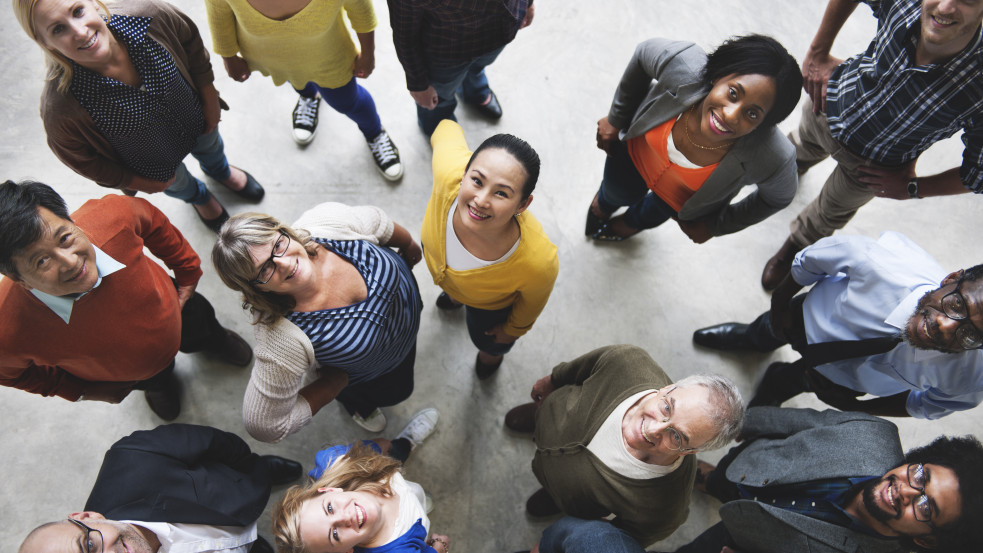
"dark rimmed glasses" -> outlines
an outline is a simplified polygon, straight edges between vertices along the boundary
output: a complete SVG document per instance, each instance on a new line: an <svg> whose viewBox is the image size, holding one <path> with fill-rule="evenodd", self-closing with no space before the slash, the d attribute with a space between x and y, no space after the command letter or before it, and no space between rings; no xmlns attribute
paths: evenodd
<svg viewBox="0 0 983 553"><path fill-rule="evenodd" d="M912 502L912 506L916 520L926 523L931 527L936 528L931 521L933 511L929 497L925 493L925 487L926 481L924 465L920 463L907 465L907 475L909 486L921 493Z"/></svg>
<svg viewBox="0 0 983 553"><path fill-rule="evenodd" d="M270 281L276 269L274 259L278 257L282 257L286 252L290 244L290 237L283 230L279 230L280 235L274 243L270 257L260 268L257 278L251 282L255 285L265 285Z"/></svg>
<svg viewBox="0 0 983 553"><path fill-rule="evenodd" d="M968 306L960 291L963 282L960 280L953 291L943 296L941 300L941 305L943 313L952 320L962 321L955 333L955 339L960 348L967 350L976 349L983 347L983 336L977 328L969 320Z"/></svg>
<svg viewBox="0 0 983 553"><path fill-rule="evenodd" d="M80 552L82 553L102 553L104 541L102 533L98 530L92 529L80 521L73 519L66 519L81 529L85 534L85 542L82 544L85 549Z"/></svg>

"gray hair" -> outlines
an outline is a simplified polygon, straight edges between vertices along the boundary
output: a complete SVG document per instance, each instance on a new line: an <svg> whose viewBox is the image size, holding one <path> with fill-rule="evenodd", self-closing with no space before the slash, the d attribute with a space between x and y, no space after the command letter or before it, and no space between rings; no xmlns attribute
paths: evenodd
<svg viewBox="0 0 983 553"><path fill-rule="evenodd" d="M712 423L717 429L716 435L700 447L700 451L708 451L722 448L736 438L742 428L745 411L744 403L738 388L731 380L723 376L711 374L698 374L688 376L674 383L677 387L682 388L696 386L702 386L706 388L710 397L708 404L704 406Z"/></svg>

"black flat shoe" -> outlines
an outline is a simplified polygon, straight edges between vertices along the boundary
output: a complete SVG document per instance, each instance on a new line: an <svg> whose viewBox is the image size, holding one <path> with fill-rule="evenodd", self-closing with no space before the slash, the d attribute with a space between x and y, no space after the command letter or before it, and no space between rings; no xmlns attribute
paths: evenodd
<svg viewBox="0 0 983 553"><path fill-rule="evenodd" d="M217 234L219 233L222 226L230 217L223 205L221 214L217 217L213 219L206 219L196 210L195 210L198 217L207 227Z"/></svg>
<svg viewBox="0 0 983 553"><path fill-rule="evenodd" d="M266 462L269 468L270 480L273 485L283 485L297 480L302 475L302 467L300 463L287 458L271 455L264 455L260 458Z"/></svg>
<svg viewBox="0 0 983 553"><path fill-rule="evenodd" d="M233 191L236 194L248 201L255 203L261 202L265 194L265 190L251 174L239 168L245 175L247 180L246 184L242 189Z"/></svg>
<svg viewBox="0 0 983 553"><path fill-rule="evenodd" d="M502 116L502 109L497 97L493 91L491 91L489 101L484 104L470 104L475 110L485 117L494 120L500 119Z"/></svg>
<svg viewBox="0 0 983 553"><path fill-rule="evenodd" d="M698 345L708 348L721 351L744 350L748 350L753 349L746 336L748 325L734 322L728 322L700 329L693 333L693 342Z"/></svg>
<svg viewBox="0 0 983 553"><path fill-rule="evenodd" d="M454 302L446 292L441 292L436 301L436 305L439 309L444 310L455 310L461 308L463 305L463 303Z"/></svg>
<svg viewBox="0 0 983 553"><path fill-rule="evenodd" d="M492 376L500 367L504 359L504 354L496 363L487 364L481 361L480 351L475 361L475 368L477 376L479 380L484 380Z"/></svg>
<svg viewBox="0 0 983 553"><path fill-rule="evenodd" d="M589 206L586 219L585 231L585 235L591 237L603 228L606 222L606 220L599 217L594 214L591 206Z"/></svg>
<svg viewBox="0 0 983 553"><path fill-rule="evenodd" d="M603 223L600 228L591 235L592 240L607 242L616 242L625 240L626 238L614 232L611 228L610 221Z"/></svg>

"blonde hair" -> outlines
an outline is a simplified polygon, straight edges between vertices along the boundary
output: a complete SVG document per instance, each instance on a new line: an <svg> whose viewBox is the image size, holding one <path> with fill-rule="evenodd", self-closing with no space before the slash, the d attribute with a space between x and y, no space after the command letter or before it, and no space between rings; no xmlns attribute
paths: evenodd
<svg viewBox="0 0 983 553"><path fill-rule="evenodd" d="M250 246L269 246L282 233L301 244L311 257L317 256L317 244L306 230L295 230L270 215L253 212L248 212L232 216L221 228L217 240L212 249L212 262L220 278L227 287L242 293L243 297L243 307L251 309L255 317L254 323L272 324L292 310L296 303L293 296L258 290L253 283L256 273L256 268L249 251Z"/></svg>
<svg viewBox="0 0 983 553"><path fill-rule="evenodd" d="M48 69L46 80L58 80L57 88L60 93L67 91L71 83L73 74L72 63L69 59L59 52L53 50L47 46L37 32L34 21L34 10L38 0L12 0L12 5L15 16L26 34L40 46L44 52ZM96 6L102 10L104 20L108 21L111 16L109 9L101 0L91 0Z"/></svg>
<svg viewBox="0 0 983 553"><path fill-rule="evenodd" d="M307 550L300 536L300 510L306 502L320 495L319 488L338 488L348 492L357 491L370 493L386 497L392 497L391 479L400 469L401 463L393 458L380 454L360 443L355 443L346 454L338 458L327 468L319 479L311 482L307 486L298 485L288 489L283 498L273 509L272 518L273 529L278 553L317 553Z"/></svg>

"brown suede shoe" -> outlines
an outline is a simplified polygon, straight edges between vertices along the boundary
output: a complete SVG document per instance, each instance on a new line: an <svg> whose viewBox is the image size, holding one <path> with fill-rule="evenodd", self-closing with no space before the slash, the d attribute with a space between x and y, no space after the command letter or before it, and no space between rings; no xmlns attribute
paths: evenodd
<svg viewBox="0 0 983 553"><path fill-rule="evenodd" d="M526 501L526 512L530 517L537 518L542 518L551 517L560 514L561 510L555 503L553 499L550 495L544 488L540 488Z"/></svg>
<svg viewBox="0 0 983 553"><path fill-rule="evenodd" d="M768 291L774 290L790 272L791 266L795 256L798 253L799 249L791 239L787 238L783 245L776 254L769 259L764 268L761 279L761 283L764 289Z"/></svg>
<svg viewBox="0 0 983 553"><path fill-rule="evenodd" d="M530 402L513 408L505 415L505 426L512 431L524 434L533 434L535 427L535 416L538 410L538 406L534 403Z"/></svg>
<svg viewBox="0 0 983 553"><path fill-rule="evenodd" d="M242 367L248 366L253 356L251 347L243 338L236 333L228 329L223 328L224 334L208 349L208 353L215 358L223 362Z"/></svg>
<svg viewBox="0 0 983 553"><path fill-rule="evenodd" d="M707 493L706 485L707 479L712 472L716 469L716 466L701 460L697 460L697 471L694 482L693 489L700 492Z"/></svg>

